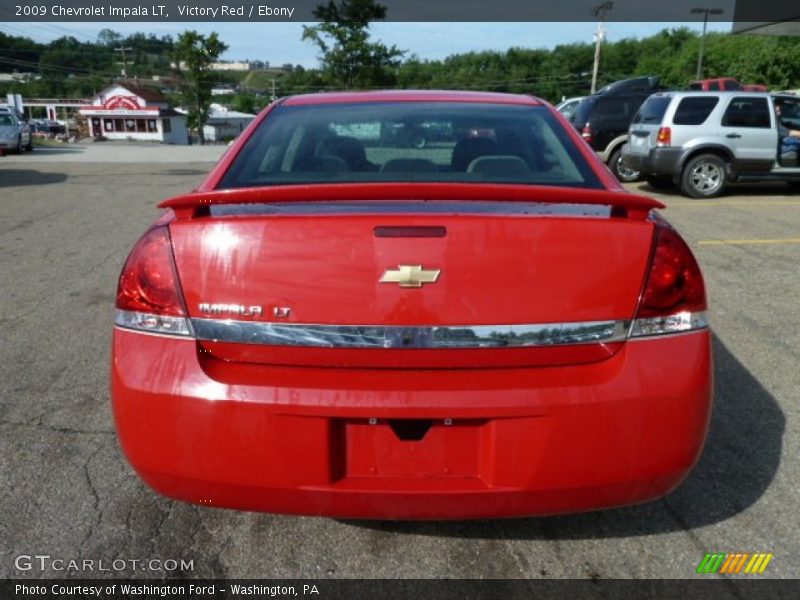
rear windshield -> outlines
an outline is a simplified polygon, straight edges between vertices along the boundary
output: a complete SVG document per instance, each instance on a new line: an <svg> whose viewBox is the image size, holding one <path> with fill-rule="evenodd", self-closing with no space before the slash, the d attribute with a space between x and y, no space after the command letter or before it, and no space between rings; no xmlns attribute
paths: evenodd
<svg viewBox="0 0 800 600"><path fill-rule="evenodd" d="M597 102L598 100L598 96L590 96L580 101L574 112L572 120L573 123L579 130L586 124L590 117L592 110Z"/></svg>
<svg viewBox="0 0 800 600"><path fill-rule="evenodd" d="M661 122L671 99L669 96L651 96L640 107L633 119L632 123L637 124L657 124Z"/></svg>
<svg viewBox="0 0 800 600"><path fill-rule="evenodd" d="M677 125L699 125L704 123L720 100L716 95L704 96L686 97L681 100L677 108L672 122Z"/></svg>
<svg viewBox="0 0 800 600"><path fill-rule="evenodd" d="M219 188L249 187L282 184L365 182L481 182L562 185L600 188L600 183L572 140L546 107L467 103L371 102L276 107L250 138L221 181Z"/></svg>

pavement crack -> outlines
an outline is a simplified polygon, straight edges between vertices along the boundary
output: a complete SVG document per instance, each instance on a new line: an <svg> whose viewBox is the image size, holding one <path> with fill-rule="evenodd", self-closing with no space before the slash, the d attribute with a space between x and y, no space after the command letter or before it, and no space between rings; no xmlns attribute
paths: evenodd
<svg viewBox="0 0 800 600"><path fill-rule="evenodd" d="M83 548L101 524L103 516L103 510L101 506L100 497L99 493L93 481L89 471L90 465L95 456L103 449L103 444L99 443L89 456L88 456L83 465L83 470L84 480L92 498L93 505L92 509L96 516L94 523L91 524L84 538L79 545L80 548Z"/></svg>
<svg viewBox="0 0 800 600"><path fill-rule="evenodd" d="M110 430L88 430L66 427L61 427L47 424L40 421L30 422L4 420L0 420L0 426L23 427L34 429L43 429L55 433L79 435L114 435L116 431Z"/></svg>

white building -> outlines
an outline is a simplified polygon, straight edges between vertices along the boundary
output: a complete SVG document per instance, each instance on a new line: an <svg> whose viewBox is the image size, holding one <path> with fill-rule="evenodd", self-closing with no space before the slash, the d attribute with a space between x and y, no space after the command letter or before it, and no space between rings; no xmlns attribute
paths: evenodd
<svg viewBox="0 0 800 600"><path fill-rule="evenodd" d="M254 118L256 115L229 110L225 107L218 104L212 104L210 110L207 121L203 129L204 138L208 141L225 141L237 137Z"/></svg>
<svg viewBox="0 0 800 600"><path fill-rule="evenodd" d="M227 85L218 85L211 88L211 95L214 96L235 95L236 91L233 86Z"/></svg>
<svg viewBox="0 0 800 600"><path fill-rule="evenodd" d="M160 92L128 83L120 83L107 87L94 97L90 105L82 106L79 111L89 122L90 134L94 137L104 136L109 139L156 141L169 144L188 144L188 136L185 115L171 108L167 100Z"/></svg>

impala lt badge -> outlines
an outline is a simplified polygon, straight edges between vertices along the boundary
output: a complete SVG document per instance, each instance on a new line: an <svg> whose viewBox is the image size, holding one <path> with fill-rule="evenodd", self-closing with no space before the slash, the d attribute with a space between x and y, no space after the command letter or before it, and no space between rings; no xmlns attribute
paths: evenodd
<svg viewBox="0 0 800 600"><path fill-rule="evenodd" d="M397 283L400 287L411 288L418 288L427 283L435 283L440 275L441 270L429 270L423 269L422 265L398 265L398 269L387 269L380 279L380 283Z"/></svg>
<svg viewBox="0 0 800 600"><path fill-rule="evenodd" d="M212 303L199 303L199 311L204 314L219 316L221 315L230 316L237 316L254 317L263 315L263 310L261 306L248 306L236 304Z"/></svg>

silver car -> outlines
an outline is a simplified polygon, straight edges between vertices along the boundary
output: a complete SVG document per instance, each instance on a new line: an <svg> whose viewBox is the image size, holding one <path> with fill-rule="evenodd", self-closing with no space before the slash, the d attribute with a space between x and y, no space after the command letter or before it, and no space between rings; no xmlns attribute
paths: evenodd
<svg viewBox="0 0 800 600"><path fill-rule="evenodd" d="M728 182L769 180L787 182L794 186L800 185L800 163L797 150L793 150L787 131L800 129L800 96L739 91L727 92L691 92L664 92L651 95L638 110L629 129L629 141L622 154L622 162L630 168L641 171L652 187L661 188L676 184L685 196L696 198L709 198L721 194Z"/></svg>
<svg viewBox="0 0 800 600"><path fill-rule="evenodd" d="M33 150L31 132L29 127L25 121L20 120L18 116L9 109L5 108L0 110L0 150L9 151L20 153L25 149L29 151Z"/></svg>

